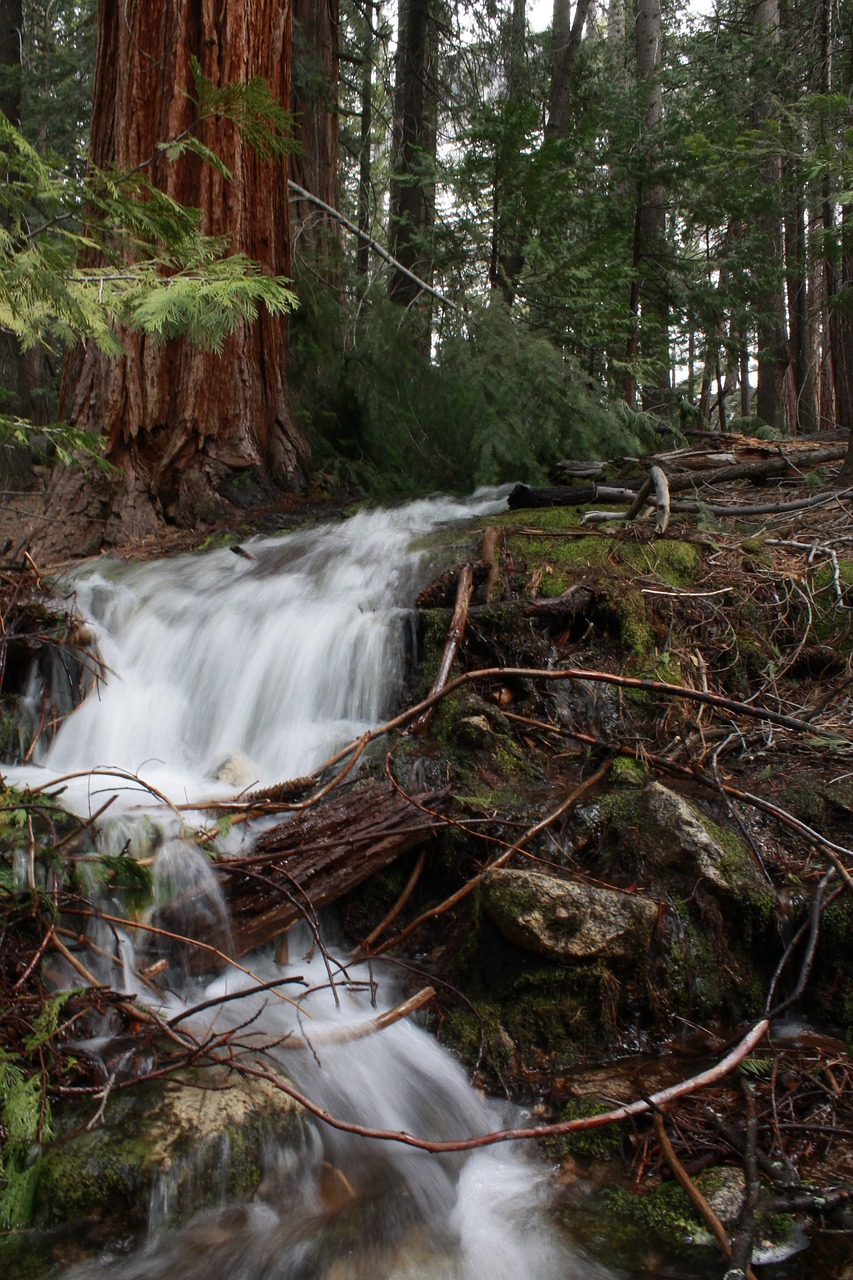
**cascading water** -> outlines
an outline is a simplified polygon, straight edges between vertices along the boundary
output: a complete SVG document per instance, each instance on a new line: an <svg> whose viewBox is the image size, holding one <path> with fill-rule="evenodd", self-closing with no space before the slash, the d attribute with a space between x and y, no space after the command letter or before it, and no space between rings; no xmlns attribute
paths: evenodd
<svg viewBox="0 0 853 1280"><path fill-rule="evenodd" d="M182 804L305 774L388 713L403 672L408 620L406 605L431 566L424 544L431 529L494 509L494 494L465 504L442 499L355 517L342 524L248 544L253 560L227 550L139 566L99 561L76 576L77 608L96 634L106 673L95 693L68 719L39 763L38 781L80 771L115 769L144 778L144 785L97 774L68 782L62 801L81 814L96 812L113 790L119 796L101 830L101 846L143 852L156 823L156 894L162 899L177 897L212 916L222 937L228 926L205 858L181 837L177 812L153 807L147 785ZM145 1250L116 1266L122 1277L251 1280L565 1280L609 1275L574 1248L548 1221L547 1179L527 1153L506 1146L443 1157L322 1127L301 1153L277 1152L267 1186L252 1204L210 1211L179 1231L154 1232ZM460 1066L410 1020L358 1039L352 1032L401 998L392 968L323 956L307 932L302 947L292 941L288 966L262 952L243 960L252 977L232 969L206 983L190 975L156 997L147 987L140 996L167 1018L203 1004L187 1023L197 1035L235 1033L244 1053L261 1055L328 1111L359 1125L439 1139L484 1133L507 1120L471 1088ZM258 984L301 979L284 1001ZM154 1227L163 1225L168 1187L155 1196ZM134 990L133 949L125 942L125 984ZM9 770L12 780L34 782L31 770ZM75 1276L103 1274L101 1264L86 1264ZM329 1177L338 1189L330 1208Z"/></svg>

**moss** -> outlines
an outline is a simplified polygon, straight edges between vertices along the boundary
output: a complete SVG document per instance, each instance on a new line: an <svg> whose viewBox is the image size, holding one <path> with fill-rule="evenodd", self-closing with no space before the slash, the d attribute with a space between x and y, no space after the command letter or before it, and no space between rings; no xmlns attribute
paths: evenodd
<svg viewBox="0 0 853 1280"><path fill-rule="evenodd" d="M612 782L619 785L635 788L642 788L648 780L648 768L645 763L633 757L625 756L619 756L612 764L610 774Z"/></svg>
<svg viewBox="0 0 853 1280"><path fill-rule="evenodd" d="M624 1187L608 1187L584 1207L588 1219L587 1232L592 1231L607 1241L613 1262L630 1266L635 1257L648 1252L648 1237L651 1233L662 1244L676 1253L683 1253L685 1248L693 1248L693 1241L703 1235L702 1224L694 1216L684 1192L674 1183L663 1183L646 1194L631 1193Z"/></svg>
<svg viewBox="0 0 853 1280"><path fill-rule="evenodd" d="M608 1124L595 1128L572 1131L546 1143L545 1148L553 1158L562 1159L567 1154L580 1155L589 1159L606 1159L614 1157L619 1153L625 1130L624 1124ZM612 1111L612 1103L587 1098L583 1099L571 1099L565 1103L559 1114L559 1122L586 1118Z"/></svg>
<svg viewBox="0 0 853 1280"><path fill-rule="evenodd" d="M147 1206L145 1169L149 1153L148 1145L143 1137L121 1137L95 1128L76 1134L73 1141L60 1141L45 1150L40 1161L37 1192L41 1220L48 1226L83 1223L106 1214L121 1213L126 1216L129 1226L141 1227Z"/></svg>

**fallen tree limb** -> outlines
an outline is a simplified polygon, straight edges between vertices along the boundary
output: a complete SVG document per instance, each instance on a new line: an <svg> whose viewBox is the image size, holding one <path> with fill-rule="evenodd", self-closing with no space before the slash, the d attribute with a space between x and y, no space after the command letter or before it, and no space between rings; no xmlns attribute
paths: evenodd
<svg viewBox="0 0 853 1280"><path fill-rule="evenodd" d="M460 644L464 636L474 584L473 567L467 562L460 570L457 585L455 606L438 670L430 694L439 693L446 683ZM416 733L425 733L434 712L434 706L428 708L411 725L410 731Z"/></svg>
<svg viewBox="0 0 853 1280"><path fill-rule="evenodd" d="M670 515L670 490L667 477L662 469L658 466L651 466L650 474L655 490L657 512L656 513L655 532L661 535L665 533L669 523Z"/></svg>
<svg viewBox="0 0 853 1280"><path fill-rule="evenodd" d="M446 307L461 313L463 309L404 266L373 238L362 230L332 206L293 181L288 179L288 190L300 198L314 204L368 246L381 258L396 270Z"/></svg>
<svg viewBox="0 0 853 1280"><path fill-rule="evenodd" d="M265 1080L300 1103L306 1111L336 1130L380 1141L388 1141L434 1153L444 1153L471 1150L510 1141L562 1136L568 1133L602 1127L662 1108L671 1103L723 1078L750 1053L766 1034L770 1023L766 1018L753 1025L729 1053L715 1065L696 1075L641 1099L618 1106L609 1111L591 1116L534 1127L509 1128L463 1138L447 1140L432 1140L404 1132L376 1129L346 1121L327 1111L293 1086L275 1071L236 1060L232 1054L220 1057L215 1054L206 1055L206 1060L240 1074Z"/></svg>
<svg viewBox="0 0 853 1280"><path fill-rule="evenodd" d="M443 825L438 812L447 793L425 795L409 801L384 780L347 791L329 801L321 810L303 814L261 835L252 854L245 858L222 860L214 864L230 909L236 954L241 955L286 930L303 916L307 902L314 911L333 901L416 845L421 844Z"/></svg>
<svg viewBox="0 0 853 1280"><path fill-rule="evenodd" d="M690 1177L679 1159L667 1134L661 1113L656 1110L653 1120L655 1134L664 1156L674 1176L711 1231L725 1257L731 1260L733 1251L729 1237L722 1222L708 1201ZM745 1271L747 1280L757 1280L754 1273L748 1265Z"/></svg>

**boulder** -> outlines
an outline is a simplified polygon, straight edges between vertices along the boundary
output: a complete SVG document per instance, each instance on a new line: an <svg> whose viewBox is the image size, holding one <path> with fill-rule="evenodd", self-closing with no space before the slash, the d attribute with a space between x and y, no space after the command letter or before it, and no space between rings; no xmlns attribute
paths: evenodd
<svg viewBox="0 0 853 1280"><path fill-rule="evenodd" d="M658 918L658 904L637 895L557 878L540 872L501 869L486 873L482 883L482 903L487 915L505 937L519 947L554 959L575 960L596 958L622 960L646 951Z"/></svg>

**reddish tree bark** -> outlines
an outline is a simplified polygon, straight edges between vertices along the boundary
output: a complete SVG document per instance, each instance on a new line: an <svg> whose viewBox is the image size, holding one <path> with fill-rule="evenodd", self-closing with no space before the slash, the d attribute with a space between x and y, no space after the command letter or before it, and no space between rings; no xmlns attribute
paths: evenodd
<svg viewBox="0 0 853 1280"><path fill-rule="evenodd" d="M158 511L184 525L216 511L219 485L230 469L253 468L258 481L292 487L301 484L309 450L289 411L285 381L286 321L263 312L255 323L239 327L219 357L174 340L160 346L140 335L125 335L125 357L110 362L89 345L74 376L66 378L65 415L74 425L106 435L108 458L123 469L126 484L112 511L126 533L140 534L156 526ZM90 153L93 165L126 171L148 160L159 142L175 137L193 121L191 57L197 57L205 74L218 86L262 76L279 102L290 103L291 0L246 0L245 5L214 0L135 0L122 4L101 0ZM290 274L290 233L286 161L263 161L242 145L233 125L212 121L201 126L200 139L219 154L233 175L230 182L191 155L173 164L158 156L150 171L156 184L183 203L201 209L205 233L228 235L229 251L247 253L272 275Z"/></svg>

